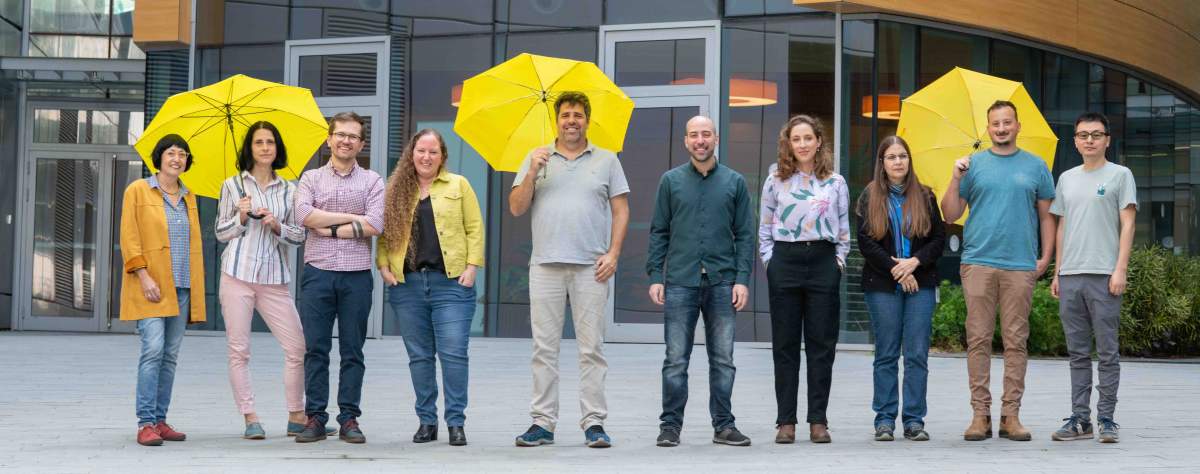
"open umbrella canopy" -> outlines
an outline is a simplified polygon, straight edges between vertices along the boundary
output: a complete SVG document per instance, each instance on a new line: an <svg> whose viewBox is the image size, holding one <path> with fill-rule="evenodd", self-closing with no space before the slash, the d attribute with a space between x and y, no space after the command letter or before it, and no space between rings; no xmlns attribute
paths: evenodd
<svg viewBox="0 0 1200 474"><path fill-rule="evenodd" d="M1041 158L1052 169L1057 143L1057 138L1021 83L1000 78L957 67L945 75L903 100L897 134L906 140L911 148L913 169L923 184L932 187L939 202L951 180L953 163L958 159L992 146L987 130L988 123L986 111L996 100L1008 100L1016 106L1021 129L1017 139L1017 146ZM957 223L965 222L966 212Z"/></svg>
<svg viewBox="0 0 1200 474"><path fill-rule="evenodd" d="M280 132L289 157L287 167L276 172L285 179L296 179L303 170L309 158L327 137L327 122L308 89L265 81L242 75L236 75L217 83L170 97L162 106L134 147L152 171L157 171L151 161L151 153L160 139L169 134L178 134L187 141L194 158L193 166L180 177L192 191L203 196L219 198L222 180L237 173L236 163L244 137L250 125L258 121L270 121Z"/></svg>
<svg viewBox="0 0 1200 474"><path fill-rule="evenodd" d="M634 103L593 63L523 53L464 82L460 104L453 130L484 157L495 170L516 171L529 151L554 140L557 132L554 102L563 91L577 91L588 95L591 108L587 137L590 143L614 151L621 151Z"/></svg>

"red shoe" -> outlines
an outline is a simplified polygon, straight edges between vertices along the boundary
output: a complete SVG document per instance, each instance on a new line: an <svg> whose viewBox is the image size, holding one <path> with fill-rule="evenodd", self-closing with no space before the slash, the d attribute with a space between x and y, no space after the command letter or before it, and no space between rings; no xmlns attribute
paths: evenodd
<svg viewBox="0 0 1200 474"><path fill-rule="evenodd" d="M144 425L139 428L137 435L137 443L144 446L159 446L163 444L163 439L156 430L154 425Z"/></svg>
<svg viewBox="0 0 1200 474"><path fill-rule="evenodd" d="M164 421L159 421L154 427L162 440L171 441L184 441L186 438L186 434L176 431Z"/></svg>

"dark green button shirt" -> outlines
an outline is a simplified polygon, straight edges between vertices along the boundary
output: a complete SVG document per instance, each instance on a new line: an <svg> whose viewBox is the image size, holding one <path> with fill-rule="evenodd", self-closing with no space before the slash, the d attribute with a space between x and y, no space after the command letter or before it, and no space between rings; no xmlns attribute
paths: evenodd
<svg viewBox="0 0 1200 474"><path fill-rule="evenodd" d="M756 236L756 223L745 179L740 173L718 163L705 177L689 162L668 171L660 179L650 231L647 270L651 284L664 282L671 285L699 287L703 271L708 273L710 281L726 281L748 285L754 256L754 244Z"/></svg>

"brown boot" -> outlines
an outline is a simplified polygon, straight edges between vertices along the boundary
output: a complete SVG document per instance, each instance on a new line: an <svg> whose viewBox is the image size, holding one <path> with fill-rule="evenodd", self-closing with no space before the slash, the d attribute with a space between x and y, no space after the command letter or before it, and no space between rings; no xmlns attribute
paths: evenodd
<svg viewBox="0 0 1200 474"><path fill-rule="evenodd" d="M812 423L810 426L810 441L813 443L829 443L832 441L826 424L818 423Z"/></svg>
<svg viewBox="0 0 1200 474"><path fill-rule="evenodd" d="M1031 432L1024 427L1016 415L1011 416L1002 416L998 436L1002 438L1006 438L1015 441L1031 441Z"/></svg>
<svg viewBox="0 0 1200 474"><path fill-rule="evenodd" d="M782 424L778 426L778 431L775 440L776 444L792 444L795 440L795 424Z"/></svg>
<svg viewBox="0 0 1200 474"><path fill-rule="evenodd" d="M964 440L971 441L981 441L992 437L992 429L990 416L986 415L975 415L971 423L964 433Z"/></svg>

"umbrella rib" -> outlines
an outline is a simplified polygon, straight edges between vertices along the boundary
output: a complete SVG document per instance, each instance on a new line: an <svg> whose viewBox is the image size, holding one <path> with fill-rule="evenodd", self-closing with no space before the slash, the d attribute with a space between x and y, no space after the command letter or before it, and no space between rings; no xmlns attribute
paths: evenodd
<svg viewBox="0 0 1200 474"><path fill-rule="evenodd" d="M506 136L505 142L507 143L511 142L513 136L520 127L513 127L513 129L509 132L507 138ZM521 115L523 117L528 115L534 108L538 106L540 102L534 102L530 107L525 113ZM542 144L537 145L541 146Z"/></svg>
<svg viewBox="0 0 1200 474"><path fill-rule="evenodd" d="M512 85L526 89L537 94L540 90L518 82L514 81L499 76L488 74L485 77L506 83ZM539 80L540 83L540 77Z"/></svg>
<svg viewBox="0 0 1200 474"><path fill-rule="evenodd" d="M971 141L977 140L978 137L972 135L972 133L965 131L942 113L939 111L931 108L919 103L906 102L906 106L913 106L920 107L942 119L946 123L951 125L954 129L959 131Z"/></svg>
<svg viewBox="0 0 1200 474"><path fill-rule="evenodd" d="M550 90L559 82L574 70L578 67L585 63L582 62L578 62L574 64L550 85L546 87L546 90Z"/></svg>

